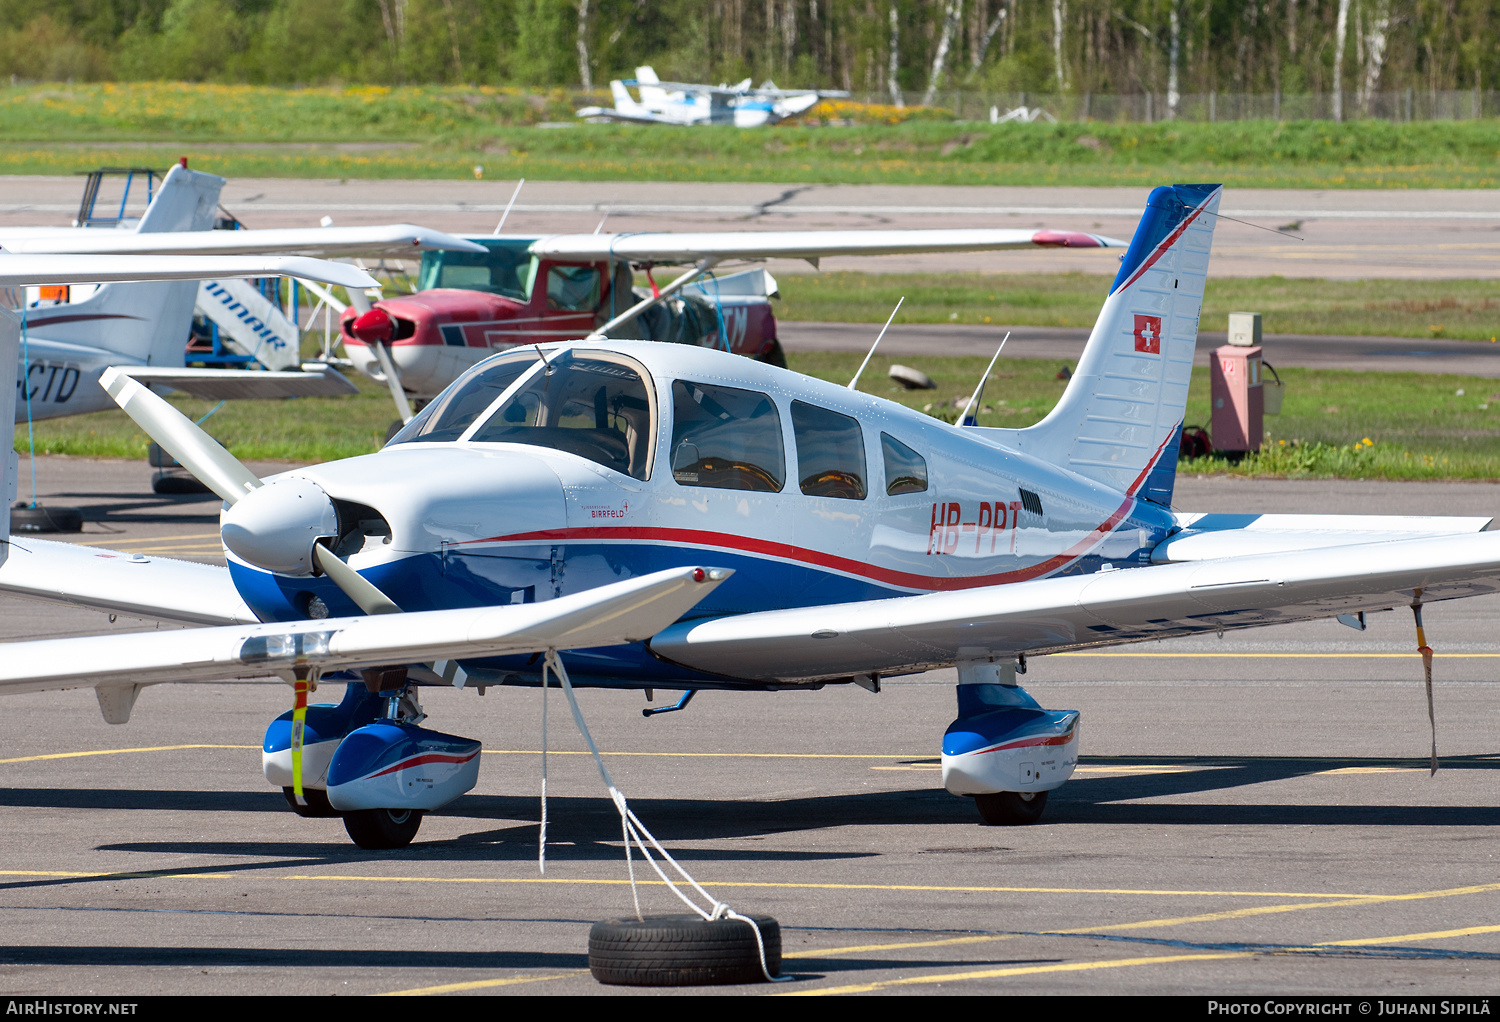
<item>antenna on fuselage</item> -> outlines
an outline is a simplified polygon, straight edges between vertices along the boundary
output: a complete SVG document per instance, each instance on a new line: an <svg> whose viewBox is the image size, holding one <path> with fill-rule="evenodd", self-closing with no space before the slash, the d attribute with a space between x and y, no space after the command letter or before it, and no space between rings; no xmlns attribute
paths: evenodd
<svg viewBox="0 0 1500 1022"><path fill-rule="evenodd" d="M870 361L875 351L898 311L904 301L904 296L902 296L878 336L847 388L855 391L860 376Z"/></svg>
<svg viewBox="0 0 1500 1022"><path fill-rule="evenodd" d="M501 218L494 231L493 234L498 235L502 229L521 190L525 183L525 179L521 178L518 182L516 187L503 213Z"/></svg>
<svg viewBox="0 0 1500 1022"><path fill-rule="evenodd" d="M601 231L610 214L608 210L607 210L604 215L596 226L593 234L598 235Z"/></svg>
<svg viewBox="0 0 1500 1022"><path fill-rule="evenodd" d="M986 382L1010 335L1008 331L984 373L959 419L957 424L961 426L973 424L977 426L977 405L982 396ZM975 422L969 423L970 409L975 409Z"/></svg>

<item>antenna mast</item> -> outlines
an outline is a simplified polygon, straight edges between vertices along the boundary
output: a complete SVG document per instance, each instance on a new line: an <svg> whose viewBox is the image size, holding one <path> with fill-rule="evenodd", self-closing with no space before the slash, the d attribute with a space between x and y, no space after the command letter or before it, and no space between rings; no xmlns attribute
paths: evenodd
<svg viewBox="0 0 1500 1022"><path fill-rule="evenodd" d="M975 407L980 399L989 375L1000 355L1010 335L1008 331L981 378L978 385L958 420L958 426L966 425L970 410ZM977 423L977 410L976 412L976 425Z"/></svg>
<svg viewBox="0 0 1500 1022"><path fill-rule="evenodd" d="M904 296L902 296L875 341L858 370L849 384L848 389L855 390L859 379L899 309L904 301Z"/></svg>

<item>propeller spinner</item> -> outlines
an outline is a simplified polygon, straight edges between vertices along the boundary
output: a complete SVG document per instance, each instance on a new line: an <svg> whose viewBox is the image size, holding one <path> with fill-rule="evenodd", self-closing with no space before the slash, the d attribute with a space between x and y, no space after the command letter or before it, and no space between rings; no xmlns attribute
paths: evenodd
<svg viewBox="0 0 1500 1022"><path fill-rule="evenodd" d="M184 467L230 505L221 531L225 544L238 557L265 570L292 575L324 573L367 614L397 613L402 608L337 556L324 543L338 536L338 513L330 497L312 481L296 478L265 484L197 425L117 366L103 372L99 382L109 395L144 431Z"/></svg>

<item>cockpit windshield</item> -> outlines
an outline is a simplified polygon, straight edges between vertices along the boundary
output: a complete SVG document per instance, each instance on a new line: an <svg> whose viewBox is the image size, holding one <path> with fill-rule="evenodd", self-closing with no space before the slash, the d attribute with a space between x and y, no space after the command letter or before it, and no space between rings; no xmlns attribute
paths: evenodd
<svg viewBox="0 0 1500 1022"><path fill-rule="evenodd" d="M548 365L532 373L464 439L477 443L520 443L552 448L580 456L640 480L648 478L654 425L654 402L641 370L623 359L567 350L548 355Z"/></svg>
<svg viewBox="0 0 1500 1022"><path fill-rule="evenodd" d="M529 301L536 268L529 249L535 239L521 238L475 238L487 251L483 253L447 251L431 251L423 253L418 284L419 290L442 288L464 289L496 294L523 302Z"/></svg>
<svg viewBox="0 0 1500 1022"><path fill-rule="evenodd" d="M536 349L526 349L498 360L484 362L470 369L420 412L389 441L390 445L411 442L437 442L458 440L480 416L528 369L540 362Z"/></svg>

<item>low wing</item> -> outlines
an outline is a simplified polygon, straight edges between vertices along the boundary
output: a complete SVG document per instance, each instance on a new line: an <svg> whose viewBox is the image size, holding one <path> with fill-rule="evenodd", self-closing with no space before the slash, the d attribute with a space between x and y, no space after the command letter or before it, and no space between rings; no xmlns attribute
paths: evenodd
<svg viewBox="0 0 1500 1022"><path fill-rule="evenodd" d="M486 252L482 245L442 232L407 224L347 227L144 233L100 230L74 230L34 237L3 240L6 251L32 253L180 256L197 254L220 255L290 255L335 258L358 256L399 256L430 250Z"/></svg>
<svg viewBox="0 0 1500 1022"><path fill-rule="evenodd" d="M1029 249L1038 247L1123 248L1129 243L1089 233L1045 230L983 229L929 230L673 233L561 235L540 239L530 249L537 255L582 259L620 259L638 262L687 263L703 260L791 258L806 259L847 256Z"/></svg>
<svg viewBox="0 0 1500 1022"><path fill-rule="evenodd" d="M1296 621L1410 604L1419 589L1423 603L1500 591L1500 533L1488 532L1130 568L904 598L760 613L675 625L651 640L652 651L678 664L726 676L761 681L845 677L861 673L895 673L950 664L961 659L1043 653Z"/></svg>
<svg viewBox="0 0 1500 1022"><path fill-rule="evenodd" d="M121 372L143 383L163 385L204 400L266 399L343 396L358 393L358 388L334 368L316 363L305 363L302 371L263 371L253 370L140 366L120 366Z"/></svg>
<svg viewBox="0 0 1500 1022"><path fill-rule="evenodd" d="M354 266L303 257L263 257L212 255L185 256L17 254L3 251L0 255L0 286L8 286L208 279L234 277L296 276L350 288L378 287L379 283L366 272Z"/></svg>
<svg viewBox="0 0 1500 1022"><path fill-rule="evenodd" d="M601 646L641 641L682 616L732 573L725 569L676 568L608 585L582 593L532 604L139 633L0 644L0 694L84 687L280 676L298 666L338 669Z"/></svg>
<svg viewBox="0 0 1500 1022"><path fill-rule="evenodd" d="M60 603L160 620L205 625L251 624L259 621L234 588L227 568L154 556L13 536L8 541L9 555L0 565L0 593L47 602Z"/></svg>

